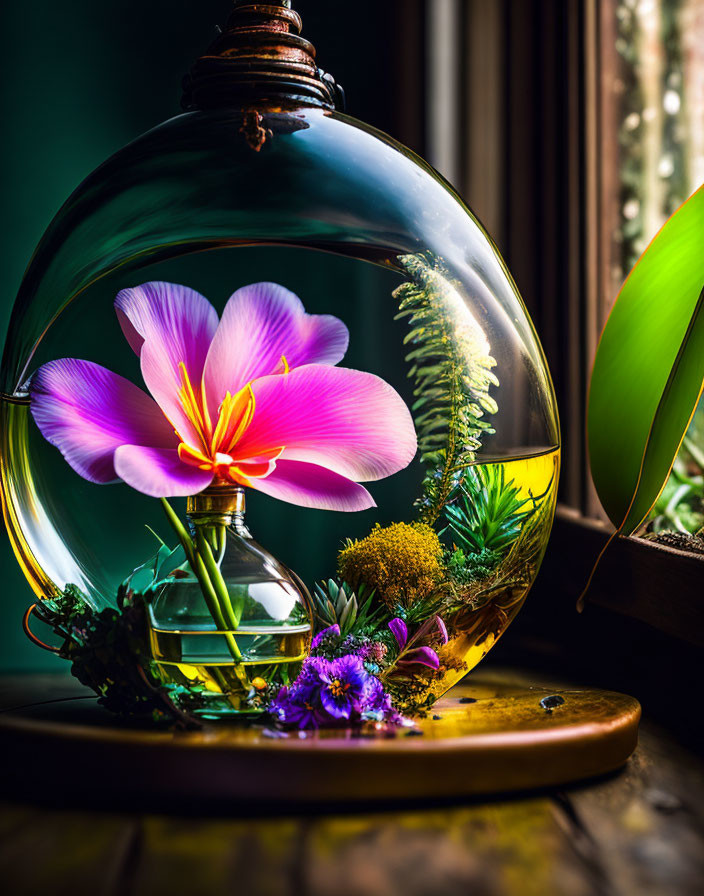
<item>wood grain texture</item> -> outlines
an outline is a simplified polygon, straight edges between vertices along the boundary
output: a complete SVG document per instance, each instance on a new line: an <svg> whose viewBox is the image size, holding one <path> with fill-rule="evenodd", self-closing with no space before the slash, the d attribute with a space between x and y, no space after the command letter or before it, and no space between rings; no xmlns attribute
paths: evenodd
<svg viewBox="0 0 704 896"><path fill-rule="evenodd" d="M260 896L557 896L687 896L700 893L704 862L704 783L700 761L673 744L663 732L646 728L635 756L622 773L581 788L510 800L359 812L339 811L260 815L244 812L215 816L189 812L184 805L182 815L144 813L137 804L121 814L0 802L0 878L5 896L28 894L119 896L231 896L236 893Z"/></svg>
<svg viewBox="0 0 704 896"><path fill-rule="evenodd" d="M112 772L102 786L103 799L123 802L131 797L172 798L190 801L324 803L334 801L365 801L445 798L546 787L609 772L624 764L635 748L640 709L635 699L612 692L580 688L549 688L509 674L478 672L443 698L414 731L403 730L394 736L358 736L349 731L278 734L264 725L214 724L197 731L161 730L121 723L84 696L86 692L67 678L61 688L49 683L58 702L33 704L48 694L46 683L30 688L22 699L17 689L10 689L9 707L23 701L30 705L0 714L0 743L8 759L0 768L0 780L7 788L29 779L38 789L61 786L42 757L50 755L61 765L74 793L106 766ZM540 701L557 693L562 703L550 711Z"/></svg>

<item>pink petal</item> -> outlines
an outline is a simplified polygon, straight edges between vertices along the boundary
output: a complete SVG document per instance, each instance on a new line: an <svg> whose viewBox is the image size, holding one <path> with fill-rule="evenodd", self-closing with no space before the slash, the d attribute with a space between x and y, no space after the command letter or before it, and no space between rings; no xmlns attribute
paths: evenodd
<svg viewBox="0 0 704 896"><path fill-rule="evenodd" d="M131 382L95 363L73 359L62 359L45 364L33 376L31 386L31 410L36 423L45 438L59 449L67 461L78 474L93 482L104 483L115 481L117 477L113 461L114 452L121 444L132 443L155 447L173 447L178 443L174 432L155 401Z"/></svg>
<svg viewBox="0 0 704 896"><path fill-rule="evenodd" d="M179 364L184 363L195 390L199 391L207 353L218 325L217 313L211 304L199 293L184 286L156 281L123 290L118 294L115 304L116 312L124 333L133 349L140 354L142 374L147 387L180 434L194 446L201 444L195 428L185 414L179 396L182 380Z"/></svg>
<svg viewBox="0 0 704 896"><path fill-rule="evenodd" d="M349 335L344 323L332 315L307 315L301 301L296 295L278 284L264 282L243 287L233 294L227 304L207 357L204 382L210 408L216 408L228 391L233 394L253 379L283 371L281 360L283 355L290 369L312 363L333 365L340 361L347 350Z"/></svg>
<svg viewBox="0 0 704 896"><path fill-rule="evenodd" d="M443 645L448 643L449 639L447 628L443 620L440 616L436 617L437 622L437 626L440 633Z"/></svg>
<svg viewBox="0 0 704 896"><path fill-rule="evenodd" d="M240 473L247 478L261 478L269 476L276 468L276 460L264 460L259 462L251 462L249 461L240 463L237 468Z"/></svg>
<svg viewBox="0 0 704 896"><path fill-rule="evenodd" d="M403 650L408 640L408 631L406 623L399 616L389 621L388 626L396 639L399 649Z"/></svg>
<svg viewBox="0 0 704 896"><path fill-rule="evenodd" d="M428 647L420 647L408 651L399 659L398 664L400 666L419 664L434 669L438 669L440 664L438 655L435 651Z"/></svg>
<svg viewBox="0 0 704 896"><path fill-rule="evenodd" d="M321 365L307 365L282 376L264 377L251 384L255 397L255 410L252 422L233 450L235 461L262 454L276 446L284 446L282 459L302 461L323 466L347 478L359 481L374 481L390 475L406 467L415 455L417 444L412 418L406 405L393 388L380 378L365 372Z"/></svg>
<svg viewBox="0 0 704 896"><path fill-rule="evenodd" d="M326 510L347 511L358 511L368 509L375 506L373 498L364 487L327 469L311 464L294 461L278 460L274 471L264 479L252 479L249 483L250 487L278 499L301 506Z"/></svg>
<svg viewBox="0 0 704 896"><path fill-rule="evenodd" d="M151 497L167 497L188 496L200 492L210 484L213 478L212 473L184 463L180 460L176 449L151 448L135 445L123 445L115 451L114 460L116 474L133 488Z"/></svg>

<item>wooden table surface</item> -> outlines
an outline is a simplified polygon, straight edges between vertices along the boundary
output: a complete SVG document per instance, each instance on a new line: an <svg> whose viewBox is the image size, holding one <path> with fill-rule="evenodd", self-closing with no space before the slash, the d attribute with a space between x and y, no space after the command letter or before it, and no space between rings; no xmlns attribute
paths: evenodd
<svg viewBox="0 0 704 896"><path fill-rule="evenodd" d="M95 781L96 798L92 807L61 805L47 792L39 803L0 795L0 890L5 894L91 894L151 896L216 896L286 894L292 896L480 896L664 896L704 892L704 775L701 759L672 741L668 734L644 721L637 753L623 771L586 785L511 798L351 809L343 806L302 810L251 807L246 813L190 811L185 805L178 815L128 806L119 811L100 810L100 780Z"/></svg>

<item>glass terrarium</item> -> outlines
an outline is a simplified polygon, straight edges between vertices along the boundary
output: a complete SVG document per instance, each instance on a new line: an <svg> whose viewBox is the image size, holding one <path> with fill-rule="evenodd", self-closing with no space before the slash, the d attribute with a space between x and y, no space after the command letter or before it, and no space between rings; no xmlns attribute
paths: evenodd
<svg viewBox="0 0 704 896"><path fill-rule="evenodd" d="M390 138L341 112L342 90L318 68L289 1L265 4L235 3L230 21L185 80L184 113L160 124L115 154L85 180L53 219L31 260L13 310L2 366L2 493L6 523L17 557L42 607L58 607L66 595L97 616L137 592L146 601L146 663L155 682L193 699L207 716L250 710L295 677L317 631L333 629L349 645L365 643L365 669L375 672L402 712L428 705L481 660L519 611L539 568L553 518L561 445L555 400L544 355L515 285L494 244L451 187L426 163ZM86 359L141 385L146 361L123 340L113 308L116 296L150 283L185 283L210 297L220 315L231 292L276 281L300 296L308 313L343 322L350 338L344 366L382 379L407 406L415 429L413 459L384 481L371 484L365 508L296 501L286 489L262 494L271 471L309 457L289 444L271 445L254 478L220 475L224 443L207 458L213 480L171 497L166 513L156 498L121 482L102 488L83 476L43 436L31 403L39 371L64 358ZM306 323L272 365L267 379L303 377L294 369ZM355 446L330 466L333 475L364 462L373 481L376 447ZM406 437L378 410L366 422L390 453ZM305 412L315 419L328 396L310 387ZM254 379L247 422L267 414ZM211 405L211 436L231 397L229 391ZM317 428L317 447L338 436L344 422ZM365 411L364 398L346 404L349 419ZM99 419L105 409L99 402L82 416ZM193 447L178 456L198 470ZM192 408L204 410L196 382ZM68 395L60 425L74 412ZM266 548L251 539L249 523ZM325 476L309 488L323 490Z"/></svg>

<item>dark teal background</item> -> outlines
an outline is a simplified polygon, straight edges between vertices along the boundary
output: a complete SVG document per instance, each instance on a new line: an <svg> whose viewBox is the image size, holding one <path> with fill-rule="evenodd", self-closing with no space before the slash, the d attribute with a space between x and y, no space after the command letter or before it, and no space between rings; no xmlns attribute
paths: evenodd
<svg viewBox="0 0 704 896"><path fill-rule="evenodd" d="M62 202L89 172L114 151L146 129L179 111L180 77L212 37L215 24L224 20L231 6L229 0L168 0L109 0L99 3L77 0L60 5L42 0L29 4L2 4L0 26L5 75L0 90L4 117L0 193L3 215L0 313L3 337L15 293L27 262L44 229ZM313 302L311 310L340 312L353 332L353 353L347 363L384 374L399 388L405 387L388 346L394 342L392 322L379 324L375 300L394 286L394 277L369 266L327 257L316 274L302 254L279 253L273 259L249 250L235 250L247 253L231 266L223 255L181 260L177 265L146 274L189 283L220 304L235 287L257 279L277 279ZM347 89L349 112L385 130L393 131L388 34L392 24L376 2L356 2L355 14L360 22L376 20L365 38L364 66L360 65L355 46L340 23L341 3L303 1L295 5L304 17L305 34L318 45L320 64L337 76ZM326 571L321 557L332 559L341 534L361 534L376 517L367 513L346 517L345 527L328 514L307 512L305 526L296 508L253 500L250 518L259 539L309 579ZM0 548L3 587L0 614L0 669L49 668L62 662L30 645L23 637L19 619L33 598L4 536ZM105 328L97 316L82 327L81 337L88 348L79 355L106 362L121 337L113 321ZM376 496L388 514L404 495L410 500L413 475L395 484L382 484ZM126 284L105 282L100 288L107 309L116 290ZM90 334L100 332L92 355ZM319 303L327 293L334 307ZM72 485L69 470L65 488L70 493Z"/></svg>

